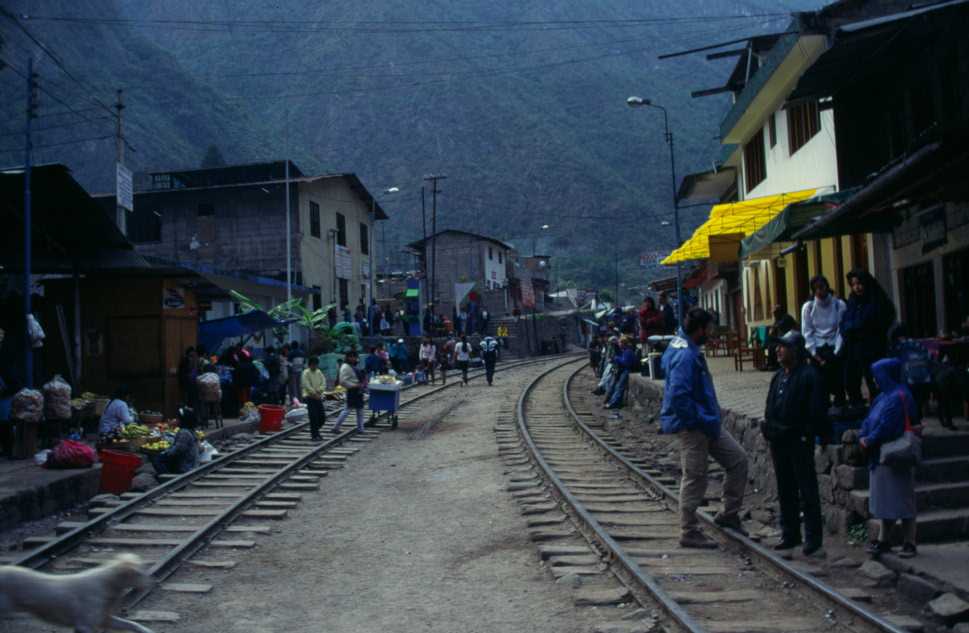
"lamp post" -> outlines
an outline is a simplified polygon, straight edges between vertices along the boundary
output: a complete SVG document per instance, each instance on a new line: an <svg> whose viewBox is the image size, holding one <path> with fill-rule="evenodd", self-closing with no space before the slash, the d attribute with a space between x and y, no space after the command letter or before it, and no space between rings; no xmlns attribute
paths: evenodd
<svg viewBox="0 0 969 633"><path fill-rule="evenodd" d="M630 108L645 107L651 107L662 111L664 118L665 140L669 147L670 157L672 189L673 197L673 220L675 244L678 249L681 244L680 227L678 210L679 206L675 166L674 138L669 126L668 113L666 108L642 97L632 96L625 101ZM682 323L684 300L682 290L681 267L679 262L676 262L676 271L677 323Z"/></svg>
<svg viewBox="0 0 969 633"><path fill-rule="evenodd" d="M376 218L375 213L376 201L376 197L371 196L370 225L370 229L368 233L369 243L368 247L369 255L370 296L370 300L368 303L368 308L375 298L375 280L376 272L374 262L376 257L375 242L375 227ZM383 189L382 193L389 195L399 192L399 188L395 186ZM386 247L386 240L383 245Z"/></svg>

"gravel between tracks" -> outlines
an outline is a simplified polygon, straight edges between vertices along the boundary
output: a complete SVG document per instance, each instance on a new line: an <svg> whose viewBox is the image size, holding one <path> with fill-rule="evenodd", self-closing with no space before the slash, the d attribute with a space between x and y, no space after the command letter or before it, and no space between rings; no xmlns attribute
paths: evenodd
<svg viewBox="0 0 969 633"><path fill-rule="evenodd" d="M554 583L537 560L535 545L528 540L524 520L504 488L506 484L492 429L500 410L510 411L527 377L538 373L540 365L497 375L494 388L475 380L468 388L455 387L424 406L421 416L409 413L398 431L386 431L322 483L321 492L306 494L300 507L253 550L220 556L239 560L239 565L229 572L180 572L172 579L184 582L212 581L216 588L206 597L157 592L141 608L179 612L182 619L177 625L151 625L158 631L204 631L208 633L428 631L432 632L589 631L596 618L596 610L574 608L570 590ZM411 432L454 399L466 402L448 414L425 439L410 440Z"/></svg>

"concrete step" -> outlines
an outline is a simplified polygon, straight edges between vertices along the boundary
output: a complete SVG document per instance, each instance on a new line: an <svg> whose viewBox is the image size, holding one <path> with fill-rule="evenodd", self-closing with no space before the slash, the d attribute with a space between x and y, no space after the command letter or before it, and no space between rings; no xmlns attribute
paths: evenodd
<svg viewBox="0 0 969 633"><path fill-rule="evenodd" d="M969 538L969 508L934 510L920 513L917 518L917 539L919 543L924 543L963 540ZM877 534L879 521L873 519L868 521L869 534L873 535Z"/></svg>
<svg viewBox="0 0 969 633"><path fill-rule="evenodd" d="M920 512L924 510L947 508L965 508L969 512L969 481L924 484L920 483L916 485L916 496L917 506ZM867 490L855 490L850 493L852 497L852 506L857 509L866 508L871 493Z"/></svg>

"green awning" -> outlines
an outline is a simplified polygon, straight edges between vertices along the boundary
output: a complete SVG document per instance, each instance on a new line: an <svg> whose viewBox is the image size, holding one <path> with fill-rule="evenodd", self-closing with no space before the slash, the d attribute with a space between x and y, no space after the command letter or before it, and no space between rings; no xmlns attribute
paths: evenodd
<svg viewBox="0 0 969 633"><path fill-rule="evenodd" d="M770 259L779 255L784 248L783 243L792 241L794 233L806 226L818 217L838 206L856 192L856 188L843 191L815 196L807 200L789 205L768 223L741 241L740 255L741 259Z"/></svg>
<svg viewBox="0 0 969 633"><path fill-rule="evenodd" d="M415 288L410 288L405 291L405 298L419 298L420 294L419 289Z"/></svg>

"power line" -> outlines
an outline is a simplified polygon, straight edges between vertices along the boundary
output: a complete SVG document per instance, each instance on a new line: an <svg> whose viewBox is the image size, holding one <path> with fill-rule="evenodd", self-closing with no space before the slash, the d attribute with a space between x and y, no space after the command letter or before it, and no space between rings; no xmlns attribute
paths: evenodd
<svg viewBox="0 0 969 633"><path fill-rule="evenodd" d="M114 138L113 134L104 136L93 137L66 141L41 145L34 145L32 149L36 150L69 145L88 142L104 140ZM15 148L0 148L0 153L22 152L24 148L22 147Z"/></svg>
<svg viewBox="0 0 969 633"><path fill-rule="evenodd" d="M677 16L642 18L610 18L577 20L471 21L443 21L423 20L415 21L393 20L384 21L372 20L309 22L302 20L212 20L190 19L112 18L69 16L27 16L27 20L93 25L120 26L141 26L177 30L226 33L226 29L234 29L245 32L326 32L380 34L443 32L483 32L506 31L513 32L575 30L604 27L632 28L662 24L725 22L735 20L754 20L784 16L789 17L788 13L773 12L747 15L735 14L704 16Z"/></svg>
<svg viewBox="0 0 969 633"><path fill-rule="evenodd" d="M67 127L71 127L89 124L95 124L100 121L111 121L110 117L103 116L95 118L91 121L76 121L36 128L37 127L32 128L32 132L37 133L55 129L59 129ZM24 134L23 129L18 131L4 132L0 132L0 137L6 136L19 135Z"/></svg>
<svg viewBox="0 0 969 633"><path fill-rule="evenodd" d="M28 30L15 15L0 6L0 14L13 21L20 31L46 54L63 73L85 91L94 91L91 87L87 86L69 70L60 58L56 55L52 49L41 41ZM93 95L88 95L91 100L111 115L116 116L116 113L108 106ZM49 92L41 88L45 93L54 98Z"/></svg>

